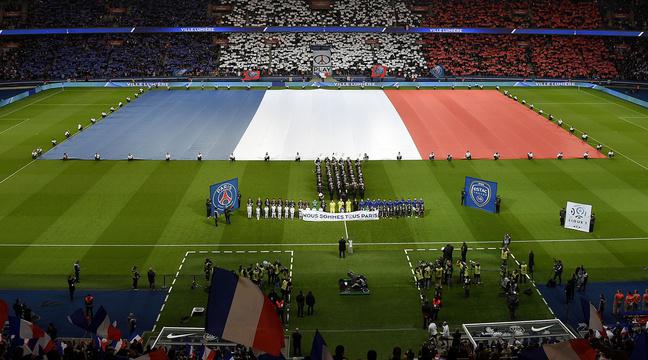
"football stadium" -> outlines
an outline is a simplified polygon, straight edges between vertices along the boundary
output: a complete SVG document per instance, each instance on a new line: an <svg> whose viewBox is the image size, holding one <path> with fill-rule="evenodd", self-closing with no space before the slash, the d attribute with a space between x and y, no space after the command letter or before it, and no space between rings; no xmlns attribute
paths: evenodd
<svg viewBox="0 0 648 360"><path fill-rule="evenodd" d="M644 1L592 0L193 0L189 1L97 0L0 0L0 359L128 360L360 359L648 359L648 32L648 4Z"/></svg>

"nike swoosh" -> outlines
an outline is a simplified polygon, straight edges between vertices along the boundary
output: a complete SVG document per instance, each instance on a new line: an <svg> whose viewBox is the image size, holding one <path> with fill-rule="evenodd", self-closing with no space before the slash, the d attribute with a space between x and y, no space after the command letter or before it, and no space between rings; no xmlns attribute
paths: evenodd
<svg viewBox="0 0 648 360"><path fill-rule="evenodd" d="M185 337L193 335L197 335L196 333L182 334L176 334L170 333L167 335L167 339L173 339Z"/></svg>
<svg viewBox="0 0 648 360"><path fill-rule="evenodd" d="M540 332L548 329L554 326L554 324L543 327L537 328L533 326L531 328L532 331L536 332Z"/></svg>

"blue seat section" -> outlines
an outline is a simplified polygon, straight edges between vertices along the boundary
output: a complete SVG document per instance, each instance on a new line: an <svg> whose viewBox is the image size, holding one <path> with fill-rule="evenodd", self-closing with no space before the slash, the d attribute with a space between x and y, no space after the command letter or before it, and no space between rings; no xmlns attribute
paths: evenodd
<svg viewBox="0 0 648 360"><path fill-rule="evenodd" d="M50 322L57 327L59 337L83 337L86 332L67 321L67 316L76 310L84 307L83 297L91 293L95 298L93 311L95 312L103 305L111 320L116 322L124 337L129 336L127 318L131 312L137 317L137 332L141 334L152 329L167 292L166 290L142 290L138 291L126 290L80 290L76 292L74 301L70 301L67 290L4 290L0 291L0 299L6 301L9 306L10 315L14 317L14 312L11 308L17 297L29 307L36 318L35 322L45 330Z"/></svg>
<svg viewBox="0 0 648 360"><path fill-rule="evenodd" d="M225 160L235 148L257 110L265 92L261 90L206 90L202 91L180 90L155 90L147 93L131 103L44 154L43 159L60 159L66 152L71 159L92 159L97 151L104 160L123 160L131 152L136 159L164 159L166 151L170 153L173 159L193 160L200 151L206 160Z"/></svg>

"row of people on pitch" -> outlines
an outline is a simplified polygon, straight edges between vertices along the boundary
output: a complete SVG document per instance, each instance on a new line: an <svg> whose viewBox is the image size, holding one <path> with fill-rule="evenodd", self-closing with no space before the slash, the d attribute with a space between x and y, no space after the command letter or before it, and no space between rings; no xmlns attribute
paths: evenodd
<svg viewBox="0 0 648 360"><path fill-rule="evenodd" d="M630 291L630 289L624 297L623 291L619 289L615 294L613 303L612 314L616 316L620 316L622 309L626 312L639 311L648 311L648 290L647 288L642 296L638 290ZM601 306L599 304L599 312L602 313ZM603 298L605 297L601 295Z"/></svg>
<svg viewBox="0 0 648 360"><path fill-rule="evenodd" d="M472 153L468 150L464 155L464 159L468 160L472 160ZM535 157L535 154L531 151L527 153L527 159L532 161ZM492 156L493 160L498 160L501 158L501 154L499 152L495 152ZM556 159L561 160L564 158L564 154L562 151L557 153ZM589 150L583 153L582 158L586 160L590 158ZM437 155L433 152L431 152L428 157L429 160L435 160ZM609 150L607 154L608 158L613 158L615 154L613 150ZM452 154L448 153L446 156L446 160L451 161L454 159ZM602 151L602 144L597 144L597 150Z"/></svg>
<svg viewBox="0 0 648 360"><path fill-rule="evenodd" d="M364 199L359 202L359 210L379 210L379 217L401 217L408 216L423 217L425 213L425 205L423 199L408 199L407 200L403 199L387 200L376 199L376 200Z"/></svg>
<svg viewBox="0 0 648 360"><path fill-rule="evenodd" d="M273 199L266 198L263 202L260 197L255 201L248 197L246 208L248 220L252 218L254 213L258 221L262 218L281 219L283 218L288 219L294 219L296 212L301 220L302 214L302 210L309 210L313 209L321 211L324 211L325 204L314 199L312 203L313 207L311 209L311 204L307 201L300 200L297 202L291 200Z"/></svg>

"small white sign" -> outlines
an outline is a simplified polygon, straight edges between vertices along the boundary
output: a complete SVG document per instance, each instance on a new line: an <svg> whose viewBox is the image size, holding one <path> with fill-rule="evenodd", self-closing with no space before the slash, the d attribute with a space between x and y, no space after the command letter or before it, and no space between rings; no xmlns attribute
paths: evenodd
<svg viewBox="0 0 648 360"><path fill-rule="evenodd" d="M568 201L566 208L566 215L564 227L567 229L571 229L585 232L589 232L592 210L592 206L587 204L583 204L571 202Z"/></svg>

